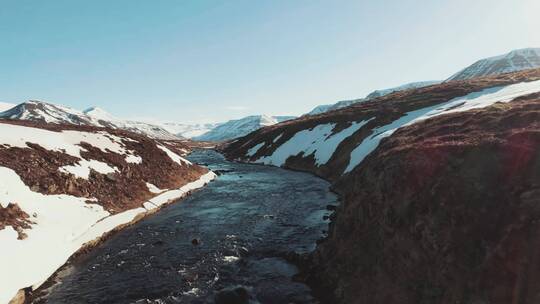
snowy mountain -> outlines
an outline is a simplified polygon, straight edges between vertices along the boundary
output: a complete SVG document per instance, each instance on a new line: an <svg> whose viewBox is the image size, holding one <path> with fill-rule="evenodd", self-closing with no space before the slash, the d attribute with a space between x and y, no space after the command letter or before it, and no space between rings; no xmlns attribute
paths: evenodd
<svg viewBox="0 0 540 304"><path fill-rule="evenodd" d="M400 91L425 87L441 83L441 81L423 81L421 82L415 82L387 89L378 90L374 91L369 94L364 98L349 100L340 101L334 104L324 105L318 106L305 115L315 115L323 113L334 110L340 109L351 105L357 103L366 101Z"/></svg>
<svg viewBox="0 0 540 304"><path fill-rule="evenodd" d="M233 120L220 124L208 132L202 135L194 137L193 139L203 141L223 141L236 138L241 137L261 128L262 127L273 125L283 121L295 118L291 116L278 116L256 115L242 118L242 119Z"/></svg>
<svg viewBox="0 0 540 304"><path fill-rule="evenodd" d="M450 77L447 81L468 79L498 74L513 72L540 67L540 48L528 48L526 49L515 50L506 54L480 60Z"/></svg>
<svg viewBox="0 0 540 304"><path fill-rule="evenodd" d="M176 135L172 134L161 126L144 122L129 120L124 120L116 117L98 107L92 107L82 112L86 115L98 121L102 125L125 130L141 134L144 134L150 137L159 139L174 140L179 138Z"/></svg>
<svg viewBox="0 0 540 304"><path fill-rule="evenodd" d="M186 124L170 122L167 122L162 124L163 127L171 133L184 138L191 138L203 135L216 127L222 123L208 123L190 124Z"/></svg>
<svg viewBox="0 0 540 304"><path fill-rule="evenodd" d="M113 128L126 130L145 135L158 139L174 140L179 138L159 126L142 122L124 120L117 118L103 110L96 107L90 108L82 112L68 107L63 106L40 101L31 100L20 104L5 111L0 113L0 118L9 119L35 121L56 124L66 124Z"/></svg>

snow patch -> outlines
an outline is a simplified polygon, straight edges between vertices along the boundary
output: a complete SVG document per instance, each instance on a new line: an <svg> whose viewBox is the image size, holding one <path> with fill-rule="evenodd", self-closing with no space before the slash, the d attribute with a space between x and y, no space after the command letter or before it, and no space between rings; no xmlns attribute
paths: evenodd
<svg viewBox="0 0 540 304"><path fill-rule="evenodd" d="M119 172L118 168L112 167L106 163L95 160L86 160L84 159L80 161L75 165L70 165L59 168L59 170L66 173L71 174L79 178L88 179L90 174L90 171L93 170L99 173L104 174Z"/></svg>
<svg viewBox="0 0 540 304"><path fill-rule="evenodd" d="M486 107L494 104L498 102L509 102L518 97L540 92L540 81L520 83L504 86L489 88L476 92L474 92L462 97L455 98L445 103L409 112L397 120L387 125L372 130L373 135L367 138L351 152L350 161L345 171L346 174L351 171L362 162L364 158L374 150L379 144L382 139L389 136L395 132L398 128L416 123L420 121L438 116L444 114L466 111Z"/></svg>
<svg viewBox="0 0 540 304"><path fill-rule="evenodd" d="M319 125L311 129L299 131L290 139L285 143L281 145L274 151L272 155L260 158L256 162L278 166L284 165L287 159L292 156L301 155L306 158L313 153L316 165L319 166L327 163L341 142L356 132L363 126L369 122L369 120L358 122L354 122L347 128L335 134L331 134L336 125L332 123Z"/></svg>
<svg viewBox="0 0 540 304"><path fill-rule="evenodd" d="M0 166L0 202L16 202L22 210L28 214L37 215L31 219L34 223L31 229L24 230L28 237L23 240L18 240L16 231L10 226L0 230L0 244L2 244L2 253L0 261L0 303L6 303L16 294L19 289L29 286L38 287L51 275L66 262L69 257L86 243L100 237L105 233L119 226L130 222L140 215L161 205L183 196L190 191L202 187L217 176L213 172L209 172L202 176L196 181L189 183L178 189L166 192L145 203L143 207L132 209L112 216L99 205L87 203L88 199L66 195L44 195L30 190L13 170ZM40 256L35 256L38 251Z"/></svg>
<svg viewBox="0 0 540 304"><path fill-rule="evenodd" d="M264 141L263 143L260 143L253 147L249 149L246 155L249 157L251 157L255 155L260 149L261 148L265 145Z"/></svg>
<svg viewBox="0 0 540 304"><path fill-rule="evenodd" d="M275 143L283 136L283 133L282 133L275 138L274 139L272 142Z"/></svg>
<svg viewBox="0 0 540 304"><path fill-rule="evenodd" d="M166 153L173 161L182 166L185 165L190 165L193 164L189 161L180 156L173 152L169 149L163 146L159 145L157 147Z"/></svg>
<svg viewBox="0 0 540 304"><path fill-rule="evenodd" d="M126 156L125 160L127 163L140 164L143 162L142 157L134 155L130 155Z"/></svg>
<svg viewBox="0 0 540 304"><path fill-rule="evenodd" d="M150 192L156 194L164 192L165 190L160 189L154 185L150 183L146 183L146 185Z"/></svg>

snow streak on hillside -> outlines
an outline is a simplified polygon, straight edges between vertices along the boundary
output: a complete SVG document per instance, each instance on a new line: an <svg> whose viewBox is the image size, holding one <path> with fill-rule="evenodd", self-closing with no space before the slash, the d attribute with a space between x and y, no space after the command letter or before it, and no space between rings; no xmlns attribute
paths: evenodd
<svg viewBox="0 0 540 304"><path fill-rule="evenodd" d="M468 95L450 100L444 103L415 110L410 112L388 124L370 130L371 135L366 138L351 151L349 164L343 173L348 173L358 166L372 151L376 149L382 139L389 136L401 127L444 114L471 110L486 107L498 102L508 102L518 97L540 92L540 81L533 81L485 89ZM271 155L261 157L252 162L283 166L289 157L296 156L308 157L313 155L317 166L324 164L330 159L339 145L354 133L358 131L376 116L369 119L358 122L352 122L351 126L340 132L332 134L336 124L321 124L310 129L297 132L293 137L276 148ZM264 145L257 145L257 150L250 150L248 157L255 155L258 150L276 144L265 142Z"/></svg>

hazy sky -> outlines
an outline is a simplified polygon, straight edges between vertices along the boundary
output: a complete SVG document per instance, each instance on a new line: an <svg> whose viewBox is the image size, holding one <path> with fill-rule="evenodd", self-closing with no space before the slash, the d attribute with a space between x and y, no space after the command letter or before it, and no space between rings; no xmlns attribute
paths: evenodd
<svg viewBox="0 0 540 304"><path fill-rule="evenodd" d="M39 99L67 105L79 109L97 105L120 117L151 118L181 122L204 121L220 121L252 114L302 114L321 104L362 97L371 91L414 81L444 79L480 58L501 54L517 48L540 47L540 0L394 0L351 1L255 0L206 1L202 0L140 0L46 0L0 0L0 101L17 103L29 99Z"/></svg>

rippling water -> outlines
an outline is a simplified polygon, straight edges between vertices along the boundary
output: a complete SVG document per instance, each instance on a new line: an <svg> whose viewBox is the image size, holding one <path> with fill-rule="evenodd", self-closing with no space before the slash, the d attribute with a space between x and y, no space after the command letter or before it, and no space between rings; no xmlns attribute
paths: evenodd
<svg viewBox="0 0 540 304"><path fill-rule="evenodd" d="M315 303L307 286L292 281L291 277L297 272L296 267L282 258L287 252L305 253L314 249L316 240L321 237L328 224L322 217L328 213L325 208L327 204L336 204L336 196L330 192L328 183L312 175L265 166L231 163L214 151L197 151L190 156L190 160L208 165L211 169L226 171L218 179L180 203L170 205L158 213L118 233L89 254L79 258L66 270L66 274L47 296L47 303L213 303L217 291L241 286L248 291L252 303ZM194 246L193 240L197 240L199 244Z"/></svg>

